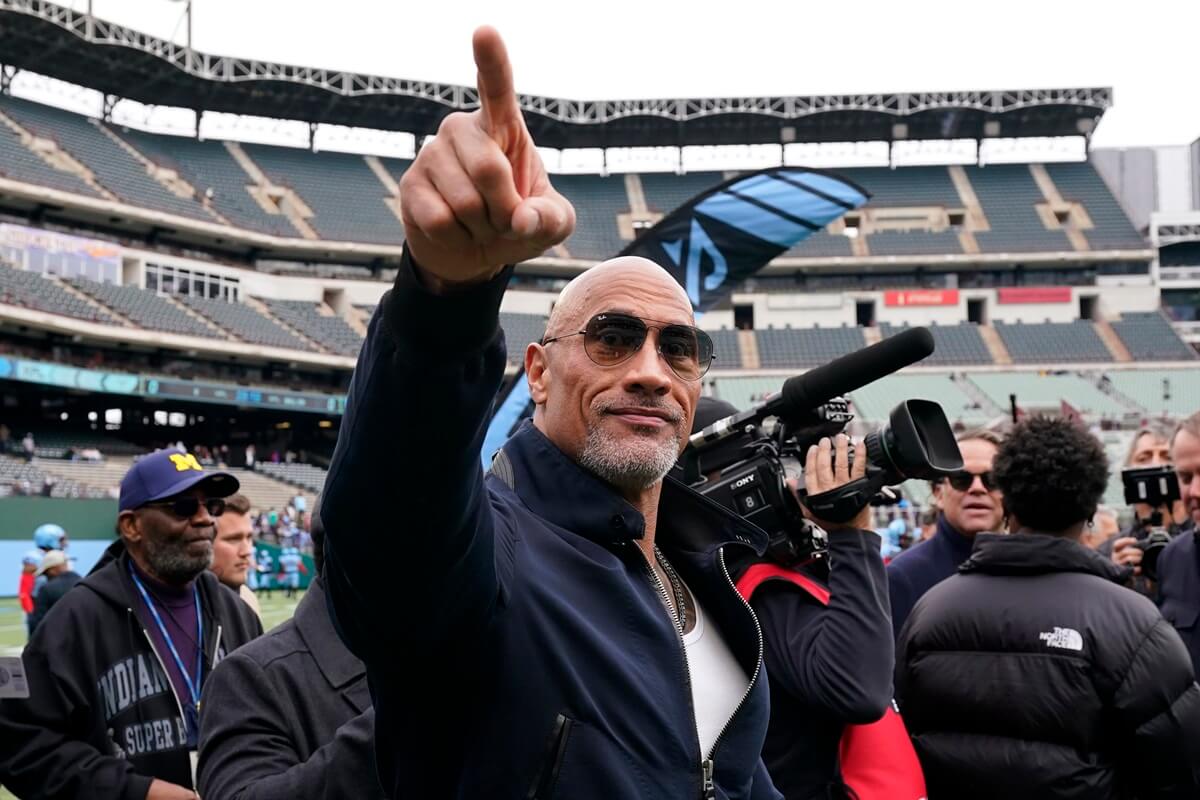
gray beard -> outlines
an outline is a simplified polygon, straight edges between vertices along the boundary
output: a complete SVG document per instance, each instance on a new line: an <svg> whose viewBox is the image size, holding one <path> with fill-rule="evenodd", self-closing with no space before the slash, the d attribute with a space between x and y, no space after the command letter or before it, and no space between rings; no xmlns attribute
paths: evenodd
<svg viewBox="0 0 1200 800"><path fill-rule="evenodd" d="M668 441L656 442L648 438L630 441L617 440L597 427L592 427L578 460L581 466L622 491L642 491L661 481L675 464L681 445L677 430Z"/></svg>
<svg viewBox="0 0 1200 800"><path fill-rule="evenodd" d="M168 584L177 585L188 583L210 567L213 559L213 552L211 542L203 556L188 555L187 546L183 539L172 539L164 541L156 541L148 536L144 540L144 549L143 553L148 565L156 577Z"/></svg>

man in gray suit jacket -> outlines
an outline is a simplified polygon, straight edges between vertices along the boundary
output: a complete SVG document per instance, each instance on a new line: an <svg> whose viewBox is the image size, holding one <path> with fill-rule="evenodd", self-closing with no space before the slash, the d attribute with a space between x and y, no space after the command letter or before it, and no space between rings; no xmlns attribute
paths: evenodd
<svg viewBox="0 0 1200 800"><path fill-rule="evenodd" d="M383 798L385 794L377 782L374 752L374 716L363 664L346 649L330 621L322 578L324 529L314 512L312 536L318 575L301 601L293 618L223 660L206 683L201 705L201 729L198 780L200 797L246 800L298 800L336 797Z"/></svg>

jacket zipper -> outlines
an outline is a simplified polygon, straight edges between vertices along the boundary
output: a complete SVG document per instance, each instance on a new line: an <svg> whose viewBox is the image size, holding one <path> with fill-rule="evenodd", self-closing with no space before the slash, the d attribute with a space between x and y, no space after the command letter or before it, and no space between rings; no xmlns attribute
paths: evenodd
<svg viewBox="0 0 1200 800"><path fill-rule="evenodd" d="M671 626L675 633L683 666L687 701L692 723L691 729L695 736L696 750L699 750L698 732L693 699L689 663L687 658L683 635L676 620L671 614L669 597L665 587L639 547L631 541L630 545L636 550L644 568L650 576L653 583L657 588L664 605L664 609L671 619ZM711 782L711 770L704 766L707 761L702 764L702 772L709 770L706 774L702 775L702 791L708 792ZM702 794L704 798L715 798L715 794Z"/></svg>
<svg viewBox="0 0 1200 800"><path fill-rule="evenodd" d="M747 600L738 592L727 567L723 547L718 550L718 559L723 573L730 586L746 608L754 622L758 640L758 656L753 675L741 700L715 740L706 760L702 763L704 800L713 800L716 796L713 776L715 768L714 757L722 739L751 694L762 668L764 646L764 642L760 624L755 613Z"/></svg>
<svg viewBox="0 0 1200 800"><path fill-rule="evenodd" d="M211 663L210 666L210 672L215 668L218 662L219 650L222 634L222 626L218 625L216 629L216 635L214 640Z"/></svg>
<svg viewBox="0 0 1200 800"><path fill-rule="evenodd" d="M146 629L139 624L139 628L142 632L149 647L159 664L162 671L162 676L170 689L180 715L180 720L186 726L186 717L183 710L181 702L174 685L166 668L165 663L155 648L153 642ZM129 613L136 621L136 616L132 609L126 609Z"/></svg>

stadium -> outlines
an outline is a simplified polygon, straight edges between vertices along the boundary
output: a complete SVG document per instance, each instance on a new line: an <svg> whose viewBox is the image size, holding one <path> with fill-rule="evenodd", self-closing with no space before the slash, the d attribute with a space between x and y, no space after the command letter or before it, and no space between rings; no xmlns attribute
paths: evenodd
<svg viewBox="0 0 1200 800"><path fill-rule="evenodd" d="M375 306L390 285L404 242L398 183L411 159L280 146L149 132L113 119L122 102L190 110L198 133L205 113L250 115L303 123L312 135L330 124L429 137L446 114L478 105L476 89L205 54L50 2L0 0L0 380L4 394L0 451L0 561L16 563L36 524L52 514L70 530L76 558L92 560L112 536L113 487L138 455L177 441L229 464L262 509L281 509L298 493L311 500L321 490L356 356ZM1200 200L1161 213L1150 189L1179 158L1143 151L1089 151L1090 138L1114 100L1105 87L858 95L587 101L522 95L520 103L537 143L552 148L779 146L813 143L887 143L973 140L979 154L990 140L1062 138L1084 142L1085 160L858 166L835 170L871 193L870 202L771 262L701 320L716 341L717 359L703 391L744 408L778 389L784 379L913 326L930 326L938 348L929 360L850 394L855 414L867 424L881 422L898 396L935 399L958 429L1000 421L1016 411L1079 414L1097 430L1118 463L1140 422L1191 413L1200 394ZM539 340L556 293L570 278L618 252L670 211L735 173L678 170L558 174L553 182L578 211L578 227L569 241L519 266L501 313L514 377L524 342ZM92 116L18 95L22 80L32 74L80 88L100 102ZM1181 148L1193 193L1200 193L1200 148ZM258 470L243 469L249 444L258 452ZM0 595L15 594L15 575L3 574ZM914 484L904 489L919 507L927 490ZM37 445L31 460L21 453L26 433ZM1108 500L1121 506L1119 480Z"/></svg>

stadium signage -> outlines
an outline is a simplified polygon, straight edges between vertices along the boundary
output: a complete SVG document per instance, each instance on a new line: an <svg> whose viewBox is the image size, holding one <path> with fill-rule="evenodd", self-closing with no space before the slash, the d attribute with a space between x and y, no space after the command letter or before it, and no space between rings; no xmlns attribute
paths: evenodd
<svg viewBox="0 0 1200 800"><path fill-rule="evenodd" d="M0 357L0 380L9 380L95 392L153 397L167 397L190 401L240 406L283 409L300 412L341 415L345 408L345 395L249 388L196 381L188 381L127 373L104 372L45 362Z"/></svg>
<svg viewBox="0 0 1200 800"><path fill-rule="evenodd" d="M955 289L946 289L942 290L895 290L885 292L885 306L892 307L919 306L954 306L959 304L959 291Z"/></svg>
<svg viewBox="0 0 1200 800"><path fill-rule="evenodd" d="M1072 302L1072 290L1068 287L1012 287L998 289L997 303L1002 304L1037 304L1068 303Z"/></svg>

